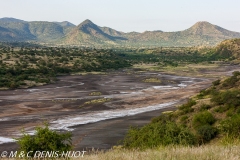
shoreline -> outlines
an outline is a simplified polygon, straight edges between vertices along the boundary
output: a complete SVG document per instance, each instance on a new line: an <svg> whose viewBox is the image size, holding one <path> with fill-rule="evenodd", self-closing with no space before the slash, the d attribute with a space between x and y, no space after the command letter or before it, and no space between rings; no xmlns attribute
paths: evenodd
<svg viewBox="0 0 240 160"><path fill-rule="evenodd" d="M183 104L187 100L182 100L182 101L175 104L173 104L168 107L163 108L156 110L137 114L129 116L119 117L111 119L108 119L92 123L82 124L81 124L69 127L74 129L72 132L73 135L72 139L75 151L90 150L94 149L105 150L111 149L114 146L121 140L127 132L130 126L133 126L140 127L150 122L153 117L159 116L162 112L169 111L173 111L177 109L176 106L177 105ZM18 145L14 142L10 142L8 143L4 143L0 144L0 150L9 151L14 151L18 149ZM111 134L108 133L106 136L106 131L113 133ZM104 138L100 138L99 135L106 137Z"/></svg>
<svg viewBox="0 0 240 160"><path fill-rule="evenodd" d="M4 131L0 136L12 137L13 131L19 131L22 127L32 130L34 126L41 124L45 120L52 122L65 119L66 123L70 123L69 128L73 129L73 141L75 145L75 149L80 149L93 147L103 149L108 149L117 144L117 141L122 139L126 133L130 125L136 125L141 126L150 122L151 118L158 116L164 111L173 110L177 108L172 106L151 111L144 110L144 113L140 112L133 115L126 113L123 117L117 116L103 119L97 122L85 124L78 123L72 124L66 117L72 118L83 114L84 113L97 112L101 113L107 111L110 116L112 111L120 109L130 110L137 110L149 106L153 106L171 102L180 101L173 106L181 105L190 97L196 94L201 90L206 88L211 85L212 81L208 78L203 78L169 75L159 72L148 72L132 74L130 75L123 72L111 73L113 74L103 75L69 76L61 77L57 83L44 86L37 87L32 90L28 90L0 91L0 108L3 113L0 117L0 119L11 118L6 121L0 121L0 125ZM93 105L89 105L79 109L79 105L90 99L98 98L88 95L94 91L101 91L102 95L107 97L112 96L113 101L101 104ZM142 80L152 76L160 78L163 83L159 84L143 83ZM5 143L0 145L0 150L5 149L16 149L16 143ZM218 75L227 75L226 70L222 72L210 71ZM85 100L77 98L85 96ZM69 99L77 99L74 101L69 101ZM74 121L81 121L79 118ZM11 111L16 108L14 113Z"/></svg>

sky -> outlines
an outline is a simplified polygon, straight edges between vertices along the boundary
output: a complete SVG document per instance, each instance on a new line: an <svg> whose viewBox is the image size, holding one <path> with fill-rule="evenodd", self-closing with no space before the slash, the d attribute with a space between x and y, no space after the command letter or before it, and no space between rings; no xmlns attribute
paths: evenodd
<svg viewBox="0 0 240 160"><path fill-rule="evenodd" d="M157 30L168 31L180 31L190 27L199 21L207 21L211 23L222 27L232 31L240 32L240 0L0 0L1 3L0 8L0 18L7 17L11 17L28 21L68 21L76 25L77 25L86 19L90 19L91 21L99 26L106 26L120 31L127 32L135 31L140 32Z"/></svg>

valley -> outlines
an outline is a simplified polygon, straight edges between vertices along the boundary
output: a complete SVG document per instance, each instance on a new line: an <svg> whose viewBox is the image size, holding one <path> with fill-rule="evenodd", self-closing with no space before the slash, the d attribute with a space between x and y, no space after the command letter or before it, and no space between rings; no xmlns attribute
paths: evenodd
<svg viewBox="0 0 240 160"><path fill-rule="evenodd" d="M11 143L13 137L18 137L22 129L31 134L34 128L39 125L42 125L44 121L48 121L52 129L63 131L71 131L73 134L73 140L75 149L92 148L108 149L117 144L118 141L123 138L130 125L142 125L148 123L152 117L159 115L163 110L175 110L175 106L184 103L191 96L203 89L209 86L214 78L225 75L230 75L232 71L238 69L238 66L227 65L223 68L219 67L202 72L203 77L189 77L172 75L162 72L138 70L122 70L106 73L107 74L64 76L58 76L56 83L27 89L17 89L5 91L0 91L0 101L1 111L0 124L3 131L0 136L1 143L0 148L8 148L9 150L17 147L15 143ZM150 79L157 79L160 81L145 81Z"/></svg>

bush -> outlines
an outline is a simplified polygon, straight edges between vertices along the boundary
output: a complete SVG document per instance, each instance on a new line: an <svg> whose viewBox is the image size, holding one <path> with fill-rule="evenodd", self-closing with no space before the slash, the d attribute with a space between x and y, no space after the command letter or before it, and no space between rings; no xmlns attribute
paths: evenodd
<svg viewBox="0 0 240 160"><path fill-rule="evenodd" d="M229 91L220 92L214 95L213 96L211 100L213 102L217 104L218 105L223 105L236 106L234 107L240 106L240 91L238 90L229 90L231 91L227 90Z"/></svg>
<svg viewBox="0 0 240 160"><path fill-rule="evenodd" d="M159 123L157 122L165 123L169 121L172 121L172 115L170 114L161 114L160 116L152 118L151 123Z"/></svg>
<svg viewBox="0 0 240 160"><path fill-rule="evenodd" d="M200 111L204 111L210 109L212 107L210 105L204 104L202 106L201 104Z"/></svg>
<svg viewBox="0 0 240 160"><path fill-rule="evenodd" d="M234 75L224 81L223 83L223 87L230 87L231 88L232 86L233 88L237 81L238 82L240 80L238 76L240 75L240 72L238 71L236 71L232 73Z"/></svg>
<svg viewBox="0 0 240 160"><path fill-rule="evenodd" d="M221 123L220 121L220 128L221 132L222 132L229 136L234 137L240 138L240 114L235 114L237 115L233 115L232 117L227 118L227 119L222 121Z"/></svg>
<svg viewBox="0 0 240 160"><path fill-rule="evenodd" d="M196 104L196 101L192 100L189 100L187 103L180 106L179 109L180 110L182 114L186 114L194 111L195 110L191 107Z"/></svg>
<svg viewBox="0 0 240 160"><path fill-rule="evenodd" d="M192 124L194 128L195 128L205 125L212 125L216 120L213 115L209 112L207 111L202 112L198 113L193 116Z"/></svg>
<svg viewBox="0 0 240 160"><path fill-rule="evenodd" d="M214 86L218 86L220 84L220 80L215 80L217 81L213 81L212 83Z"/></svg>
<svg viewBox="0 0 240 160"><path fill-rule="evenodd" d="M223 105L225 106L219 106L214 109L214 111L220 113L224 113L225 112L231 108L231 106L227 105Z"/></svg>
<svg viewBox="0 0 240 160"><path fill-rule="evenodd" d="M201 99L208 95L213 94L215 94L216 91L214 87L212 87L210 88L205 90L201 90L200 92L197 96L197 98Z"/></svg>
<svg viewBox="0 0 240 160"><path fill-rule="evenodd" d="M184 121L185 123L188 118L188 116L187 115L183 115L180 119L180 120L183 124Z"/></svg>
<svg viewBox="0 0 240 160"><path fill-rule="evenodd" d="M226 116L230 117L234 115L235 113L235 108L231 108L226 112Z"/></svg>
<svg viewBox="0 0 240 160"><path fill-rule="evenodd" d="M187 128L180 126L173 122L159 123L161 122L157 123L152 123L145 126L141 128L133 128L135 127L130 128L128 132L123 141L123 146L126 148L137 148L141 149L152 148L159 146L176 145L194 145L196 142L196 137Z"/></svg>
<svg viewBox="0 0 240 160"><path fill-rule="evenodd" d="M202 125L204 126L200 126L197 130L197 132L199 136L201 142L199 143L203 143L207 142L216 137L217 133L217 129L216 128L209 125Z"/></svg>
<svg viewBox="0 0 240 160"><path fill-rule="evenodd" d="M72 147L71 142L71 138L72 136L70 132L61 134L54 131L50 130L47 124L45 124L45 127L37 127L35 130L36 132L34 136L29 136L31 135L27 134L24 133L22 137L17 139L17 143L18 143L20 147L19 151L24 151L24 153L28 153L30 151L34 151L29 153L28 157L29 156L33 157L36 151L59 151L60 153L62 152L71 151Z"/></svg>

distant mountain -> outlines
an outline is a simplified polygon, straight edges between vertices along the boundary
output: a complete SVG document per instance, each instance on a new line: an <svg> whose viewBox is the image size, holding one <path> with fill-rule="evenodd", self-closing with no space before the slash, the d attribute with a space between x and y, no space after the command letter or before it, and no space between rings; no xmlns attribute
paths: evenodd
<svg viewBox="0 0 240 160"><path fill-rule="evenodd" d="M30 33L29 26L28 22L25 22L25 21L12 18L4 18L0 19L0 27L7 29L8 33L7 35L6 29L4 32L1 32L0 30L0 35L1 35L5 35L3 37L1 36L0 39L0 40L5 41L20 41L35 40L36 38L35 36Z"/></svg>
<svg viewBox="0 0 240 160"><path fill-rule="evenodd" d="M64 36L64 30L62 26L58 24L50 22L38 21L32 21L34 22L29 22L29 27L30 33L36 37L38 41L50 41L58 39Z"/></svg>
<svg viewBox="0 0 240 160"><path fill-rule="evenodd" d="M59 24L52 22L39 21L35 21L29 22L12 18L1 18L0 21L0 27L3 27L0 31L0 41L31 41L48 42L52 42L57 40L65 36L66 33L68 33L68 29L72 27L71 23L61 22L59 22ZM2 29L4 28L5 30Z"/></svg>
<svg viewBox="0 0 240 160"><path fill-rule="evenodd" d="M227 39L237 38L240 37L240 33L236 32L229 31L218 26L212 24L208 22L198 22L191 27L190 28L183 31L173 32L162 32L150 31L144 32L140 34L130 35L130 37L127 33L126 37L128 37L131 44L141 46L139 45L152 46L187 46L206 45L210 46L215 45L224 40Z"/></svg>
<svg viewBox="0 0 240 160"><path fill-rule="evenodd" d="M5 17L0 19L2 23L3 22L9 22L7 23L12 22L26 22L22 20L9 17Z"/></svg>
<svg viewBox="0 0 240 160"><path fill-rule="evenodd" d="M117 36L119 32L109 28L103 27L105 28L102 28L98 26L91 21L87 19L74 28L73 30L69 32L63 40L62 42L69 44L82 45L103 45L101 44L110 45L116 45L118 44L114 41L121 40L127 40L126 38Z"/></svg>
<svg viewBox="0 0 240 160"><path fill-rule="evenodd" d="M100 27L101 30L105 33L111 36L113 36L120 37L124 35L124 32L121 32L108 27Z"/></svg>
<svg viewBox="0 0 240 160"><path fill-rule="evenodd" d="M62 26L63 27L73 27L77 26L67 21L62 21L64 22L53 22L56 23Z"/></svg>
<svg viewBox="0 0 240 160"><path fill-rule="evenodd" d="M57 44L69 45L104 46L137 46L135 47L144 46L148 47L151 46L191 46L204 45L211 46L215 45L224 40L229 39L236 38L240 38L240 33L227 30L211 23L202 21L203 22L198 22L191 27L185 30L176 32L164 32L160 30L154 31L146 31L142 33L134 32L126 33L119 31L113 29L108 27L101 27L95 24L91 20L86 20L76 26L68 21L58 22L53 22L37 21L29 22L12 18L0 18L0 41L26 41L49 42Z"/></svg>
<svg viewBox="0 0 240 160"><path fill-rule="evenodd" d="M156 31L146 31L142 33L134 32L126 33L122 32L106 27L99 27L89 20L87 20L78 25L78 29L76 29L65 37L66 43L71 44L79 45L77 44L88 45L113 45L136 46L193 46L202 45L213 46L226 39L236 38L240 37L240 33L236 32L229 31L218 26L212 24L208 22L198 22L188 29L183 31L173 32L164 32L160 30Z"/></svg>

